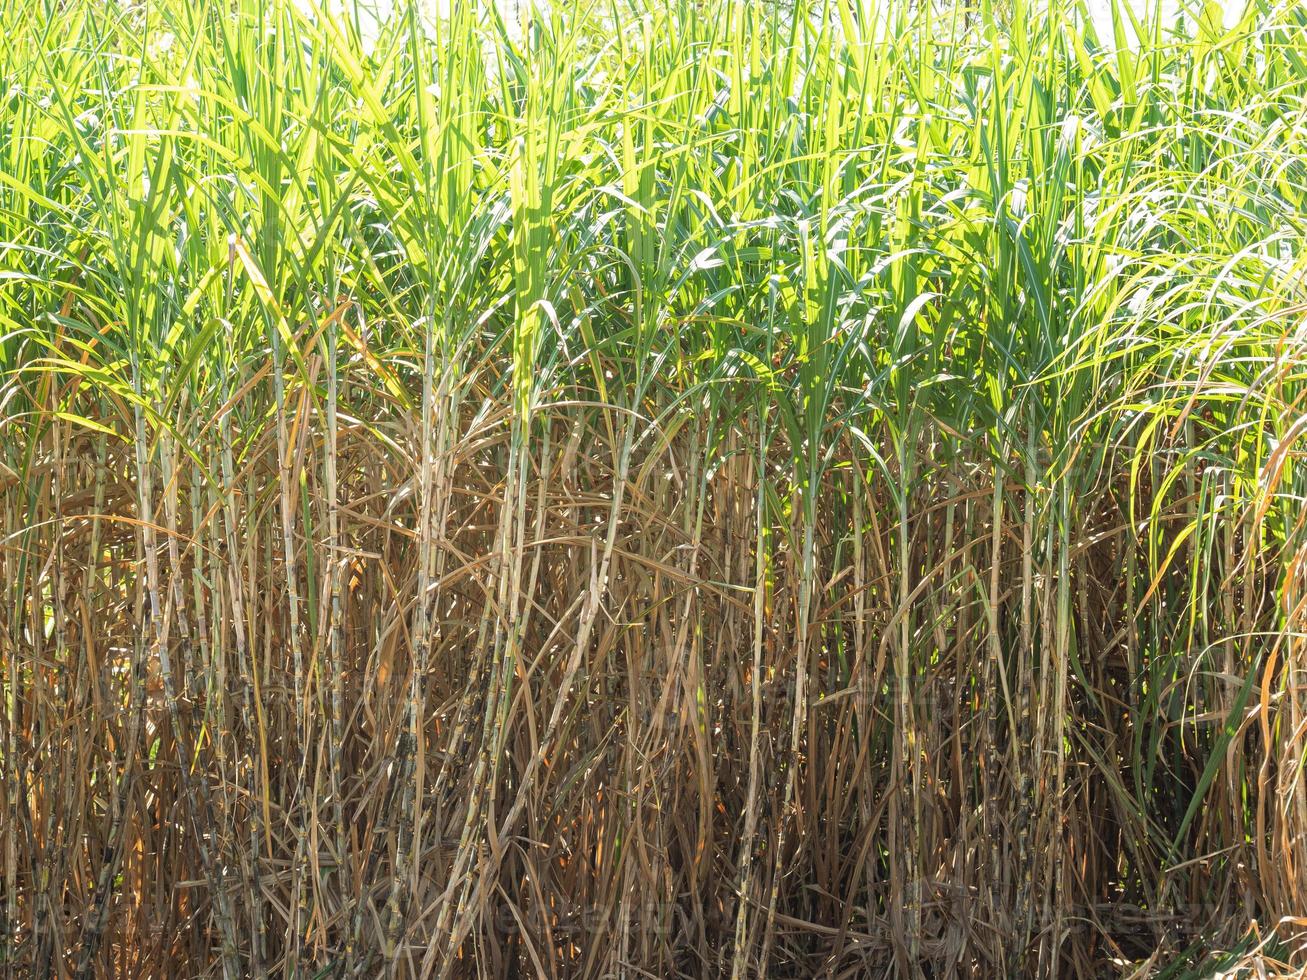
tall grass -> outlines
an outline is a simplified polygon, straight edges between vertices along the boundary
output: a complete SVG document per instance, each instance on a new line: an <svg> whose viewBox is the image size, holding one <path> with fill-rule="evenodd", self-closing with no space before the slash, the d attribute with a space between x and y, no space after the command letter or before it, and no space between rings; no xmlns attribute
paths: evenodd
<svg viewBox="0 0 1307 980"><path fill-rule="evenodd" d="M733 976L1183 976L1240 962L1270 972L1300 967L1307 900L1307 466L1307 7L1254 0L1232 28L1211 3L1178 18L1116 8L1110 38L1073 1L888 5L658 2L557 3L509 25L495 7L456 2L443 20L402 10L365 40L355 19L277 0L11 0L0 7L0 955L6 976Z"/></svg>

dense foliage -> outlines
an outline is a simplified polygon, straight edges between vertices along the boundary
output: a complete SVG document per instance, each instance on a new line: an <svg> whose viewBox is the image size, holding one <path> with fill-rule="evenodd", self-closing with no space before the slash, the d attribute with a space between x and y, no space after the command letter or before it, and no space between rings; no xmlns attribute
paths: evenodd
<svg viewBox="0 0 1307 980"><path fill-rule="evenodd" d="M0 14L0 964L15 976L1175 976L1239 961L1273 971L1298 966L1307 900L1307 463L1307 7L1254 0L1233 25L1210 3L1180 16L1115 11L1107 37L1074 2L941 5L614 0L504 18L492 7L455 1L442 19L401 11L363 39L355 15L260 0L9 0Z"/></svg>

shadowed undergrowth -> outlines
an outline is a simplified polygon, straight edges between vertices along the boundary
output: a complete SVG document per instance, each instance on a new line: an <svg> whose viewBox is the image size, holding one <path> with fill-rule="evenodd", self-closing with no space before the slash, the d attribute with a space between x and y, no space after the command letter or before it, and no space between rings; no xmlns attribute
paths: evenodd
<svg viewBox="0 0 1307 980"><path fill-rule="evenodd" d="M1232 29L1209 6L1178 25L1150 19L1098 38L1079 6L980 3L879 11L831 0L802 17L768 3L563 5L510 29L492 8L460 3L440 22L401 12L365 43L349 20L283 4L16 0L0 13L0 962L10 976L834 976L1181 976L1240 962L1276 973L1300 968L1307 901L1305 375L1307 332L1307 9L1255 0Z"/></svg>

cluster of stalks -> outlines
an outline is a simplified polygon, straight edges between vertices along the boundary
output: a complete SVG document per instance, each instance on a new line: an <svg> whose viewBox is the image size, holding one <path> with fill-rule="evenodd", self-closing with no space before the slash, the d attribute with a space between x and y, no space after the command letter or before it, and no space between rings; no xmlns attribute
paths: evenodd
<svg viewBox="0 0 1307 980"><path fill-rule="evenodd" d="M1179 977L1222 968L1288 972L1303 965L1307 858L1307 7L1259 0L1223 23L1219 9L1114 11L1107 32L1074 0L899 4L615 0L513 14L466 1L374 20L277 0L12 0L0 6L0 972L7 977Z"/></svg>

